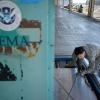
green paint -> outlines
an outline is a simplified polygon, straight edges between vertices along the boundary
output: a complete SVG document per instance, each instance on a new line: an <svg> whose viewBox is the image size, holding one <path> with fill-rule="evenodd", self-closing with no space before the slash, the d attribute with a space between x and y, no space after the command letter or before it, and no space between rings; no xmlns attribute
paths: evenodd
<svg viewBox="0 0 100 100"><path fill-rule="evenodd" d="M29 45L29 41L27 41L27 37L23 36L22 35L20 46L24 46Z"/></svg>

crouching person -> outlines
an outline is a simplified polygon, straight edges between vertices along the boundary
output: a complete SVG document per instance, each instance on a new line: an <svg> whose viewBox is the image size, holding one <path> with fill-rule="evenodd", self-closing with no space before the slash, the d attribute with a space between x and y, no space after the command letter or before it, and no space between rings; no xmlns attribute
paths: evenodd
<svg viewBox="0 0 100 100"><path fill-rule="evenodd" d="M99 77L100 75L100 70L99 72L100 68L100 45L96 44L87 44L84 46L76 47L73 52L72 57L73 61L73 65L78 67L79 72L80 71L84 70L83 73L84 74L88 73L92 73L96 72L99 73ZM86 67L84 68L80 67L82 63L83 64L86 64L84 66Z"/></svg>

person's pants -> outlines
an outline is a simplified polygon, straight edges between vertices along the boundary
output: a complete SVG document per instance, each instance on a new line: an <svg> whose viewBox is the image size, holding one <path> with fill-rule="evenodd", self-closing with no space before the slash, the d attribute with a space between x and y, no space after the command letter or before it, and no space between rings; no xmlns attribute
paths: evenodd
<svg viewBox="0 0 100 100"><path fill-rule="evenodd" d="M98 100L100 100L100 84L97 79L95 75L93 74L85 74L85 76L90 84Z"/></svg>

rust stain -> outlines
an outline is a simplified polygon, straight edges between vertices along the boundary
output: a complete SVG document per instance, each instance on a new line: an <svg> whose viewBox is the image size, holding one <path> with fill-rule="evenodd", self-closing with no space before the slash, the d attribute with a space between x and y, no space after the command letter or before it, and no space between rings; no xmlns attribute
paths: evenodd
<svg viewBox="0 0 100 100"><path fill-rule="evenodd" d="M12 47L5 47L5 53L8 54L12 54Z"/></svg>
<svg viewBox="0 0 100 100"><path fill-rule="evenodd" d="M0 47L0 53L4 52L3 51L3 47Z"/></svg>
<svg viewBox="0 0 100 100"><path fill-rule="evenodd" d="M36 48L37 45L34 41L32 44L33 48Z"/></svg>
<svg viewBox="0 0 100 100"><path fill-rule="evenodd" d="M20 47L16 48L18 49L24 53L28 51L27 50L26 47Z"/></svg>
<svg viewBox="0 0 100 100"><path fill-rule="evenodd" d="M37 20L31 20L23 19L20 25L20 28L40 28L41 30L41 22L40 22Z"/></svg>

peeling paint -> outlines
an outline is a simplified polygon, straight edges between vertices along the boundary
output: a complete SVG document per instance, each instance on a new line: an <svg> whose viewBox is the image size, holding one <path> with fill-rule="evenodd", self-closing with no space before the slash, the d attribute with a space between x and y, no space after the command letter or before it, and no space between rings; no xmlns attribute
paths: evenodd
<svg viewBox="0 0 100 100"><path fill-rule="evenodd" d="M16 81L17 79L17 78L14 74L10 69L8 65L7 64L3 65L0 61L0 81Z"/></svg>

